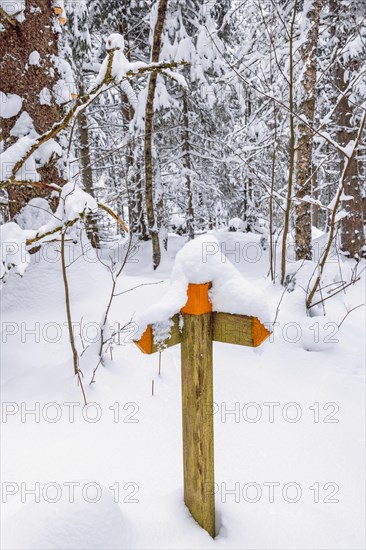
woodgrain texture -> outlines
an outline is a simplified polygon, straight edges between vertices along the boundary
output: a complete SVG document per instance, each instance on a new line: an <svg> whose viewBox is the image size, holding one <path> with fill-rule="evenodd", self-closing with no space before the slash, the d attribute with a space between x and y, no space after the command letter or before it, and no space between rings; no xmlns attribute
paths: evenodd
<svg viewBox="0 0 366 550"><path fill-rule="evenodd" d="M213 312L213 340L220 342L254 347L253 332L253 317L219 312Z"/></svg>
<svg viewBox="0 0 366 550"><path fill-rule="evenodd" d="M252 347L258 347L270 334L266 327L255 317L236 314L232 314L220 312L213 312L212 316L213 320L213 340L220 342L240 345Z"/></svg>
<svg viewBox="0 0 366 550"><path fill-rule="evenodd" d="M213 537L215 536L214 464L214 441L213 402L213 373L212 350L212 313L207 313L200 315L184 315L184 324L181 341L181 356L183 427L184 494L184 500L196 522Z"/></svg>

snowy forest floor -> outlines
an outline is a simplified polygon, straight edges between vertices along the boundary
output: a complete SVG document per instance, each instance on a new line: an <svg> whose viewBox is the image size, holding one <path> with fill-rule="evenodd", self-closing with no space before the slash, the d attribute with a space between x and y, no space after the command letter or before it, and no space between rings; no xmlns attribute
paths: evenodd
<svg viewBox="0 0 366 550"><path fill-rule="evenodd" d="M158 373L158 355L144 356L132 342L114 346L113 355L96 373L96 384L88 385L97 360L96 347L91 346L83 355L81 365L88 402L96 402L99 408L89 406L87 419L82 413L82 396L73 374L66 322L64 294L60 262L52 259L35 255L23 279L13 275L2 290L2 452L3 513L2 548L32 549L167 548L315 549L364 549L364 419L365 307L356 308L335 331L349 309L365 303L365 277L326 304L327 317L308 318L295 293L284 294L273 336L258 349L214 343L215 455L217 537L213 541L194 521L183 504L180 358L179 345L163 352L160 377ZM176 251L182 247L186 239L172 235L160 268L154 273L149 260L151 243L142 243L119 279L117 293L145 283L163 281L153 286L141 286L114 299L109 318L111 324L128 322L134 314L165 295ZM68 269L73 321L89 328L83 342L92 339L110 295L111 276L101 263L80 258ZM268 250L255 262L242 259L237 268L264 291L273 321L283 290L268 279ZM240 246L260 236L217 232L220 241L238 241ZM74 487L75 501L70 503L70 482L78 483ZM40 418L25 412L40 407ZM35 499L25 491L33 488L40 492ZM70 422L71 403L75 403L75 420ZM271 496L269 482L277 483ZM78 348L83 348L76 328ZM337 261L329 269L340 269ZM341 263L346 271L350 262ZM91 422L97 413L101 419ZM25 334L32 328L36 334Z"/></svg>

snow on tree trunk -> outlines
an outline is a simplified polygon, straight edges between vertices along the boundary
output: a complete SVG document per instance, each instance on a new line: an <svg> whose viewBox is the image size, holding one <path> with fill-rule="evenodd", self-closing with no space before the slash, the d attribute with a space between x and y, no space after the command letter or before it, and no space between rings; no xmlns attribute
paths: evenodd
<svg viewBox="0 0 366 550"><path fill-rule="evenodd" d="M40 134L49 129L62 116L61 97L62 91L59 85L60 75L54 61L58 54L58 33L61 29L49 0L38 0L35 6L30 2L26 2L23 21L18 23L14 26L4 19L3 24L6 30L0 33L1 83L1 92L8 94L15 94L22 99L21 109L13 116L2 120L2 138L5 142L5 147L12 145L22 135L28 131L23 125L18 125L18 129L14 131L15 125L24 113L29 114L28 122L33 124L34 130ZM34 197L49 197L49 192L39 188L22 186L9 186L8 191L10 214L12 218ZM43 167L39 169L42 181L49 183L53 182L62 185L64 181L55 164L57 159L53 158Z"/></svg>
<svg viewBox="0 0 366 550"><path fill-rule="evenodd" d="M89 193L93 197L95 198L93 182L93 174L91 164L90 145L88 125L88 120L84 109L84 111L79 112L78 119L79 147L79 152L81 168L81 178L85 191ZM94 214L88 214L86 228L88 237L91 243L94 248L99 248L99 239L97 219ZM81 94L85 93L82 89Z"/></svg>
<svg viewBox="0 0 366 550"><path fill-rule="evenodd" d="M349 101L349 84L352 79L359 71L359 65L358 60L351 50L347 52L348 31L351 31L351 20L345 11L341 0L331 0L331 12L335 14L333 34L339 49L334 68L334 87L336 99L337 142L342 146L346 147L349 143L355 140L357 135L357 123L355 119L355 105ZM342 208L347 214L341 221L341 251L351 258L362 257L365 241L363 213L362 208L361 185L357 156L354 156L346 175L343 195L345 199L342 203ZM345 157L340 155L340 174L345 166Z"/></svg>
<svg viewBox="0 0 366 550"><path fill-rule="evenodd" d="M305 197L310 197L312 192L312 171L313 167L312 160L312 144L313 132L307 124L300 121L298 125L298 137L296 171L296 197L301 200L296 206L295 243L297 260L303 259L312 260L312 245L311 234L312 224L310 203L302 201ZM301 83L301 97L299 111L308 124L312 125L314 118L316 92L315 88L317 72L317 49L320 15L322 0L314 0L307 14L309 22L309 29L301 55L304 68Z"/></svg>
<svg viewBox="0 0 366 550"><path fill-rule="evenodd" d="M188 95L186 89L183 94L183 107L184 129L184 140L183 144L184 158L184 163L186 171L186 180L187 202L187 227L189 238L190 240L194 239L194 215L193 200L191 180L191 167L190 148L189 125Z"/></svg>
<svg viewBox="0 0 366 550"><path fill-rule="evenodd" d="M153 265L155 270L159 266L161 257L158 227L155 215L154 206L153 177L152 148L153 119L154 111L154 99L157 80L157 73L153 72L149 77L146 105L145 124L145 176L146 208L149 233L151 234L153 251ZM151 62L159 62L161 43L161 39L167 8L167 0L160 0L158 6L157 17L153 35L153 44L152 49Z"/></svg>
<svg viewBox="0 0 366 550"><path fill-rule="evenodd" d="M126 170L128 183L127 187L129 219L129 229L132 234L137 235L142 240L148 240L148 232L145 220L143 189L140 163L138 157L140 149L138 147L136 141L136 137L130 128L134 117L135 108L131 104L127 93L122 92L122 111L124 119L126 122L126 132L129 134L129 138L126 155ZM126 57L130 63L132 50L136 45L135 41L130 42L130 27L133 26L130 14L123 10L121 15L120 26L120 33L124 36L126 45Z"/></svg>
<svg viewBox="0 0 366 550"><path fill-rule="evenodd" d="M289 162L287 188L286 206L285 209L283 234L281 256L281 284L284 285L286 277L287 242L290 226L290 217L292 202L293 177L295 166L295 143L296 139L295 132L294 101L294 33L297 9L298 9L298 2L295 0L290 26L289 43L289 109L290 113L289 122L290 135L289 144Z"/></svg>

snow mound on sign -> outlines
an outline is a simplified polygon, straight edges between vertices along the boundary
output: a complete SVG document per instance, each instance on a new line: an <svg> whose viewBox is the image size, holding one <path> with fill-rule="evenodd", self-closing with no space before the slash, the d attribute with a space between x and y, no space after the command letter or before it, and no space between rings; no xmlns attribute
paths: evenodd
<svg viewBox="0 0 366 550"><path fill-rule="evenodd" d="M139 315L136 321L138 329L134 339L140 339L148 324L158 324L161 330L165 327L169 330L169 320L187 303L187 289L189 283L198 284L212 282L212 287L209 294L212 305L214 311L254 316L264 322L269 322L269 314L263 293L255 286L246 280L223 253L217 239L211 235L204 235L194 240L189 242L178 252L172 272L170 288L162 299Z"/></svg>
<svg viewBox="0 0 366 550"><path fill-rule="evenodd" d="M81 497L77 498L77 492L81 487L75 489L75 501L70 503L64 494L59 502L30 502L5 522L3 527L2 540L3 547L9 550L50 550L54 549L75 550L119 549L128 547L129 536L129 530L118 506L114 501L109 490L101 486L102 496L98 502L88 502Z"/></svg>

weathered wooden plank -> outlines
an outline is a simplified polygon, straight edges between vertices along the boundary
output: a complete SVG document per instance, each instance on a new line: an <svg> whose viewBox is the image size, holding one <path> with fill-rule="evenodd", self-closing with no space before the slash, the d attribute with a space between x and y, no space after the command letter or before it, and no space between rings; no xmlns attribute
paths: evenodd
<svg viewBox="0 0 366 550"><path fill-rule="evenodd" d="M213 312L212 316L213 318L213 340L219 342L235 344L254 347L253 330L253 317L242 315L219 312Z"/></svg>
<svg viewBox="0 0 366 550"><path fill-rule="evenodd" d="M255 347L259 346L270 334L266 327L255 317L219 312L212 312L213 340L220 342ZM136 344L143 353L150 354L181 343L181 335L179 327L179 313L173 317L173 324L170 336L164 343L156 343L153 336L154 332L154 325L149 325L142 336L139 341L135 341Z"/></svg>
<svg viewBox="0 0 366 550"><path fill-rule="evenodd" d="M242 315L219 312L213 312L213 340L220 342L255 347L261 344L270 334L266 327L255 317Z"/></svg>
<svg viewBox="0 0 366 550"><path fill-rule="evenodd" d="M215 536L214 464L214 427L212 410L213 406L213 371L212 348L212 313L198 315L185 314L181 340L181 351L182 399L184 482L184 500L192 515L199 525L203 528L213 537Z"/></svg>

